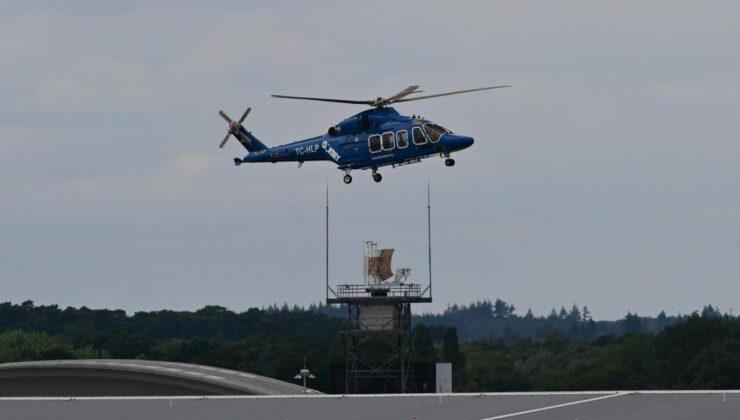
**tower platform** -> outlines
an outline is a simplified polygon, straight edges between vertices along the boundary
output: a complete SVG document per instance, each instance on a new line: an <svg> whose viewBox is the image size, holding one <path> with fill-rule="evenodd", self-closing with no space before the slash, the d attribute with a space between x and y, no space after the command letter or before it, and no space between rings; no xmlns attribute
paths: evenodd
<svg viewBox="0 0 740 420"><path fill-rule="evenodd" d="M381 304L414 303L427 303L432 302L432 298L428 294L428 288L422 290L420 284L402 284L391 283L389 284L371 285L361 284L345 284L336 286L336 290L332 290L333 293L327 299L327 304L368 304L366 303Z"/></svg>

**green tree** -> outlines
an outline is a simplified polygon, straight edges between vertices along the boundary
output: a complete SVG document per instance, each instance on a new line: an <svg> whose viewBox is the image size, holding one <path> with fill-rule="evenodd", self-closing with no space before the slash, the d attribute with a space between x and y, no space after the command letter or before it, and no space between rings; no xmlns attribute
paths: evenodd
<svg viewBox="0 0 740 420"><path fill-rule="evenodd" d="M582 319L585 321L589 321L593 318L591 318L591 314L587 306L584 305L582 312Z"/></svg>
<svg viewBox="0 0 740 420"><path fill-rule="evenodd" d="M509 313L508 304L504 301L500 299L496 299L493 305L493 316L496 318L507 318Z"/></svg>
<svg viewBox="0 0 740 420"><path fill-rule="evenodd" d="M643 330L643 324L641 318L637 314L633 314L630 312L624 317L624 327L626 332L639 332Z"/></svg>
<svg viewBox="0 0 740 420"><path fill-rule="evenodd" d="M11 362L38 360L54 360L88 358L96 358L96 352L90 347L77 349L57 338L52 337L44 333L30 332L26 332L19 330L12 330L0 334L0 362L4 363Z"/></svg>
<svg viewBox="0 0 740 420"><path fill-rule="evenodd" d="M580 311L576 304L573 304L573 305L568 315L568 318L573 321L579 322L582 320L582 316Z"/></svg>
<svg viewBox="0 0 740 420"><path fill-rule="evenodd" d="M718 307L715 307L711 305L705 305L702 310L701 315L703 317L716 317L721 316L721 313Z"/></svg>
<svg viewBox="0 0 740 420"><path fill-rule="evenodd" d="M466 376L465 371L465 361L460 351L460 347L458 339L457 330L455 327L448 327L444 333L442 343L442 355L443 361L452 363L453 377L453 389L456 390L461 389L464 385Z"/></svg>
<svg viewBox="0 0 740 420"><path fill-rule="evenodd" d="M568 315L568 313L565 308L561 306L561 308L558 314L558 318L561 319L566 319Z"/></svg>
<svg viewBox="0 0 740 420"><path fill-rule="evenodd" d="M434 347L434 343L429 330L424 324L419 324L412 329L412 347L414 360L418 362L436 362L436 350Z"/></svg>
<svg viewBox="0 0 740 420"><path fill-rule="evenodd" d="M443 361L451 363L459 363L461 360L460 348L458 339L457 330L455 327L450 327L445 329L442 344L442 355Z"/></svg>

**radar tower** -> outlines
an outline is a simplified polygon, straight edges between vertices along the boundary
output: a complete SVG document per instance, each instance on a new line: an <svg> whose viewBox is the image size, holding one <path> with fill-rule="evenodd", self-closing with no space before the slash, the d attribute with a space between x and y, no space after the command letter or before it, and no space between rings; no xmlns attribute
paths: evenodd
<svg viewBox="0 0 740 420"><path fill-rule="evenodd" d="M411 303L428 303L432 301L431 286L431 232L427 236L429 242L429 282L425 285L408 281L412 269L399 267L394 274L391 265L395 249L378 249L377 242L369 241L364 243L362 284L337 284L334 289L329 283L327 262L327 304L345 304L347 309L347 318L344 330L341 334L345 349L345 392L349 394L361 392L370 386L390 392L404 393L410 390L409 383L411 371ZM431 230L431 209L428 188L427 217L427 227ZM329 207L327 194L327 259L328 263L328 217Z"/></svg>

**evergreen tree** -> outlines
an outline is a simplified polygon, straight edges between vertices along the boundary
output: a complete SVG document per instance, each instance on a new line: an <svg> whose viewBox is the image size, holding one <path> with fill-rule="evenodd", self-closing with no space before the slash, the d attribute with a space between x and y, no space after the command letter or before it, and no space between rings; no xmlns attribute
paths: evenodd
<svg viewBox="0 0 740 420"><path fill-rule="evenodd" d="M458 339L457 330L455 327L446 328L443 336L442 347L442 357L444 362L454 363L460 363L461 359L460 348Z"/></svg>
<svg viewBox="0 0 740 420"><path fill-rule="evenodd" d="M584 305L582 313L582 317L584 321L588 321L591 320L591 314L587 306Z"/></svg>
<svg viewBox="0 0 740 420"><path fill-rule="evenodd" d="M716 317L721 316L721 313L718 307L714 307L711 305L705 305L703 309L702 310L701 316L704 317Z"/></svg>
<svg viewBox="0 0 740 420"><path fill-rule="evenodd" d="M559 318L562 319L566 319L568 314L568 313L564 307L561 307L560 311L558 315Z"/></svg>
<svg viewBox="0 0 740 420"><path fill-rule="evenodd" d="M507 303L500 299L496 299L496 300L493 306L493 317L502 319L507 317L508 315L508 307Z"/></svg>
<svg viewBox="0 0 740 420"><path fill-rule="evenodd" d="M573 305L570 312L569 311L568 317L570 320L578 322L581 321L581 313L576 304L573 304Z"/></svg>
<svg viewBox="0 0 740 420"><path fill-rule="evenodd" d="M446 362L452 363L453 385L453 390L461 389L461 385L466 382L465 360L461 352L456 328L454 327L446 328L443 338L442 345L443 360Z"/></svg>
<svg viewBox="0 0 740 420"><path fill-rule="evenodd" d="M434 347L434 343L428 328L424 324L420 324L412 329L412 349L415 362L436 362L436 351Z"/></svg>
<svg viewBox="0 0 740 420"><path fill-rule="evenodd" d="M656 318L656 327L658 331L661 331L667 327L670 323L667 316L666 317L665 311L661 310L661 311Z"/></svg>
<svg viewBox="0 0 740 420"><path fill-rule="evenodd" d="M637 314L633 314L630 312L624 317L624 327L626 332L639 332L643 330L643 326L641 318Z"/></svg>

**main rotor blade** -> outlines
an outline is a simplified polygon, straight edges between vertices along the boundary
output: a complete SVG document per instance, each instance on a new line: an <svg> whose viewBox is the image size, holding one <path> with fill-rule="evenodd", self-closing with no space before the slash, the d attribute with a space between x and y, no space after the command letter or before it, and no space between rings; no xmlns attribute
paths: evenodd
<svg viewBox="0 0 740 420"><path fill-rule="evenodd" d="M232 121L228 115L226 114L221 110L220 109L219 114L223 119L225 119L230 125L232 122Z"/></svg>
<svg viewBox="0 0 740 420"><path fill-rule="evenodd" d="M327 102L341 103L352 104L357 104L372 105L374 101L360 100L353 100L335 99L327 98L305 97L298 96L276 95L271 95L271 97L276 98L292 99L307 100Z"/></svg>
<svg viewBox="0 0 740 420"><path fill-rule="evenodd" d="M397 101L405 97L410 94L415 93L416 93L416 90L421 86L414 85L408 87L400 92L390 97L383 99L383 103L389 104L393 102Z"/></svg>
<svg viewBox="0 0 740 420"><path fill-rule="evenodd" d="M241 124L245 119L250 112L251 111L251 107L248 107L245 111L241 117L238 121L239 124Z"/></svg>
<svg viewBox="0 0 740 420"><path fill-rule="evenodd" d="M226 136L224 138L218 147L223 148L227 141L228 141L229 137L232 134L227 132Z"/></svg>
<svg viewBox="0 0 740 420"><path fill-rule="evenodd" d="M395 102L406 102L419 100L437 97L453 95L472 92L486 90L501 88L512 87L508 85L503 85L501 86L496 86L480 88L449 92L437 94L409 98L396 100Z"/></svg>

